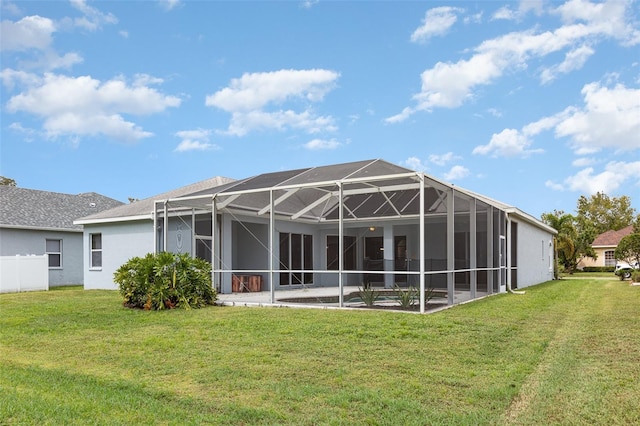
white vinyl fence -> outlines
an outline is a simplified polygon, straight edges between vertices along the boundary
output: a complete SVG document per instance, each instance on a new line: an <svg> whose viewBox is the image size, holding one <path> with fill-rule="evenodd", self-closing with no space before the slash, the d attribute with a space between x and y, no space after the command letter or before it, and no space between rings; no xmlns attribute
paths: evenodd
<svg viewBox="0 0 640 426"><path fill-rule="evenodd" d="M48 267L48 262L47 255L34 256L0 256L0 293L18 292L27 291L49 290Z"/></svg>

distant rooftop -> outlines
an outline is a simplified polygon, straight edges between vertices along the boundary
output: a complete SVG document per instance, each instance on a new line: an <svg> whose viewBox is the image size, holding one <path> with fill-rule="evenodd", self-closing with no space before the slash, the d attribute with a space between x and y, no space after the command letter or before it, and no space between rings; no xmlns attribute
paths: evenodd
<svg viewBox="0 0 640 426"><path fill-rule="evenodd" d="M633 233L633 224L619 230L610 230L603 233L596 237L592 244L593 247L603 247L608 246L613 247L617 246L621 239L630 234Z"/></svg>
<svg viewBox="0 0 640 426"><path fill-rule="evenodd" d="M11 228L67 230L81 231L82 227L73 223L75 219L123 205L122 202L94 192L77 194L69 194L22 188L4 185L0 185L0 227Z"/></svg>
<svg viewBox="0 0 640 426"><path fill-rule="evenodd" d="M133 219L150 218L154 208L154 201L193 195L194 194L206 193L213 189L235 181L232 179L218 176L159 194L127 204L121 205L112 209L85 216L78 217L80 223L84 223L99 222L105 219L131 218Z"/></svg>

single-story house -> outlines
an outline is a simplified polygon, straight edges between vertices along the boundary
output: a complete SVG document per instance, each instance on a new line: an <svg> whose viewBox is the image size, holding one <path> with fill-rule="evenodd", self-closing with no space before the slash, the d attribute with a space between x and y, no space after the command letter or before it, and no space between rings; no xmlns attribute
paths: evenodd
<svg viewBox="0 0 640 426"><path fill-rule="evenodd" d="M83 226L72 223L75 219L123 205L120 201L95 193L67 194L0 185L0 256L14 256L47 255L49 286L57 286L83 283L84 276L83 259Z"/></svg>
<svg viewBox="0 0 640 426"><path fill-rule="evenodd" d="M85 259L84 278L85 289L117 289L113 281L113 274L117 268L131 258L138 256L142 257L157 250L154 237L154 213L156 200L172 199L203 192L212 192L217 188L232 181L232 179L221 177L215 177L210 179L189 185L111 209L90 215L75 221L76 225L84 227L84 255ZM188 229L172 222L172 226L180 227L178 233L181 238L184 233L185 243L176 244L173 251L180 252L185 251L192 253L191 247L186 245ZM202 222L206 218L200 217L197 221ZM212 221L209 214L208 222Z"/></svg>
<svg viewBox="0 0 640 426"><path fill-rule="evenodd" d="M585 267L602 267L606 266L615 267L616 263L615 255L615 251L620 241L625 237L633 233L633 225L630 225L619 230L609 230L597 236L592 243L592 247L597 255L597 258L586 257L581 260L578 266L579 270Z"/></svg>
<svg viewBox="0 0 640 426"><path fill-rule="evenodd" d="M139 202L86 217L74 222L84 226L85 257L85 288L117 289L112 280L114 271L129 258L153 251L185 252L212 262L214 284L220 293L251 290L271 292L271 303L276 303L275 291L319 287L335 289L335 296L342 307L346 290L370 286L391 289L397 286L419 288L421 312L425 309L424 295L430 289L439 292L450 305L515 288L522 288L553 279L555 230L519 209L417 172L378 159L269 173L234 181L218 178L181 189L179 195L168 193Z"/></svg>

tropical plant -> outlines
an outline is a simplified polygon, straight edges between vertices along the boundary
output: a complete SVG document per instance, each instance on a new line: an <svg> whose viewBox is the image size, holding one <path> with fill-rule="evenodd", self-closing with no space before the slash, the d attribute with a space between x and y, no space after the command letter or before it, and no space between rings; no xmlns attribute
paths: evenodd
<svg viewBox="0 0 640 426"><path fill-rule="evenodd" d="M544 213L542 216L542 221L552 227L558 232L555 238L556 263L555 278L559 278L560 270L573 270L577 264L577 231L574 225L574 218L571 214L567 214L562 211L554 210L554 213Z"/></svg>
<svg viewBox="0 0 640 426"><path fill-rule="evenodd" d="M361 299L365 304L366 306L370 307L374 306L379 296L379 292L374 289L373 287L369 286L364 286L363 288L359 288L359 294Z"/></svg>
<svg viewBox="0 0 640 426"><path fill-rule="evenodd" d="M394 288L394 293L396 297L398 302L402 308L407 309L411 308L415 304L416 300L419 293L418 290L411 286L406 290L400 287L396 284Z"/></svg>
<svg viewBox="0 0 640 426"><path fill-rule="evenodd" d="M118 284L120 293L124 297L123 305L132 308L139 308L147 310L157 310L177 308L189 309L214 304L218 296L212 286L211 273L211 265L202 259L192 258L186 254L178 254L163 252L156 254L147 254L144 258L134 257L121 266L114 274L114 282Z"/></svg>

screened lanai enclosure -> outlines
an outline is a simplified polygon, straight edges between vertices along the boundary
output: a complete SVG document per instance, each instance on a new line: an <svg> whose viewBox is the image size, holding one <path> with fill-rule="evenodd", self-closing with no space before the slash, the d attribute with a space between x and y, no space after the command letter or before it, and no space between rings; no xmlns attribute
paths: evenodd
<svg viewBox="0 0 640 426"><path fill-rule="evenodd" d="M518 286L518 224L542 228L543 235L551 235L552 230L516 209L411 170L380 160L370 160L351 163L262 174L185 197L156 201L154 216L156 249L162 251L187 252L211 262L213 283L219 293L246 292L265 292L271 304L287 302L346 307L363 302L357 297L363 289L377 290L387 295L402 289L414 289L416 296L415 303L422 313L435 304L453 305ZM323 295L291 300L286 289L321 289ZM544 268L552 267L552 251L543 238L542 253ZM540 244L535 241L538 262Z"/></svg>

